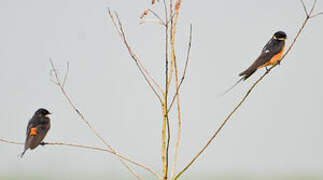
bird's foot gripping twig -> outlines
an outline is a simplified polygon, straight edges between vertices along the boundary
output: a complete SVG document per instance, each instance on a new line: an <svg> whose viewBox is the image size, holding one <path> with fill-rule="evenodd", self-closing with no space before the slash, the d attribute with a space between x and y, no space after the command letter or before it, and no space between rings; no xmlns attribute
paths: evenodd
<svg viewBox="0 0 323 180"><path fill-rule="evenodd" d="M40 145L43 146L47 145L49 143L45 142L41 142Z"/></svg>

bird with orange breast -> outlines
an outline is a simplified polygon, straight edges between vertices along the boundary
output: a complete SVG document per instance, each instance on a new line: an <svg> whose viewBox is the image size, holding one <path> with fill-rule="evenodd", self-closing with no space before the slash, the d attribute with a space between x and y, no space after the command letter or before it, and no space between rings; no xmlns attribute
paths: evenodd
<svg viewBox="0 0 323 180"><path fill-rule="evenodd" d="M36 148L42 142L50 128L50 118L47 116L51 114L48 110L41 108L35 112L33 116L29 121L27 127L26 137L24 150L20 157L22 158L26 151L26 150L31 149L31 150Z"/></svg>
<svg viewBox="0 0 323 180"><path fill-rule="evenodd" d="M270 66L268 65L273 65L280 61L281 58L285 48L285 41L287 37L286 33L282 31L277 31L279 32L276 32L264 47L261 52L261 53L258 57L254 62L254 63L250 65L247 69L239 74L241 78L229 89L224 93L226 93L232 89L234 87L240 82L247 79L255 72L259 69L265 67Z"/></svg>

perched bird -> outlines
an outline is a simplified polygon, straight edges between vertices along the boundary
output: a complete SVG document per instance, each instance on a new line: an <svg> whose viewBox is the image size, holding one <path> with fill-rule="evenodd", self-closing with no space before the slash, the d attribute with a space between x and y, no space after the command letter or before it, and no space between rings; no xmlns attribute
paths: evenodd
<svg viewBox="0 0 323 180"><path fill-rule="evenodd" d="M277 31L279 32L276 32L264 47L261 52L261 53L258 57L254 62L254 63L250 65L247 69L239 74L241 77L232 87L225 92L226 93L232 89L234 87L240 82L247 79L257 70L264 67L271 65L275 64L280 60L282 55L285 48L285 41L287 37L286 33L282 31Z"/></svg>
<svg viewBox="0 0 323 180"><path fill-rule="evenodd" d="M20 157L22 158L25 153L27 149L35 149L42 141L50 128L50 119L47 115L51 114L48 110L41 108L34 113L33 117L29 120L27 128L25 144L24 150Z"/></svg>
<svg viewBox="0 0 323 180"><path fill-rule="evenodd" d="M287 37L286 33L282 31L277 31L263 49L260 55L250 67L244 71L239 74L239 76L242 76L243 80L245 80L249 78L256 70L270 65L274 65L281 57L285 48L285 41Z"/></svg>

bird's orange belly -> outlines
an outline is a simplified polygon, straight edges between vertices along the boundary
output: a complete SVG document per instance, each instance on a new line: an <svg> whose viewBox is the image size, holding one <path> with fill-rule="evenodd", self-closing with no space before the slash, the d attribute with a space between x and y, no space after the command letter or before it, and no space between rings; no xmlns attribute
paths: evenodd
<svg viewBox="0 0 323 180"><path fill-rule="evenodd" d="M276 56L273 56L269 62L270 64L268 65L273 65L274 64L279 60L280 60L281 57L284 51L284 47L285 48L284 46L280 53L275 55Z"/></svg>
<svg viewBox="0 0 323 180"><path fill-rule="evenodd" d="M266 66L273 65L279 60L280 60L281 57L284 51L285 46L284 48L283 46L283 48L280 53L279 53L275 55L266 63L261 66L258 67L258 69L259 69Z"/></svg>

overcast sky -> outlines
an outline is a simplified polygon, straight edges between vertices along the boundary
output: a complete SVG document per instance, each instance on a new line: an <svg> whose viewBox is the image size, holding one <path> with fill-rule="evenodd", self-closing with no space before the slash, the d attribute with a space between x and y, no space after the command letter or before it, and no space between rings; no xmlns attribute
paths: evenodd
<svg viewBox="0 0 323 180"><path fill-rule="evenodd" d="M146 67L159 82L164 82L164 32L161 26L153 23L139 24L139 17L145 8L150 7L162 13L161 3L151 7L148 0L135 1L125 0L98 0L94 1L64 0L49 1L39 0L0 0L0 82L2 86L0 96L0 137L17 141L24 141L27 122L38 108L43 107L52 112L52 127L45 140L103 146L100 142L72 110L56 86L51 82L49 58L52 58L61 74L65 71L66 62L70 62L70 72L65 88L75 103L99 132L106 138L116 150L159 171L161 166L161 125L162 117L158 101L143 79L140 73L121 42L107 14L107 8L118 11L124 26L129 42ZM323 15L310 21L287 58L264 79L228 123L216 140L186 173L184 177L201 174L210 175L228 174L259 175L289 175L306 174L323 175L323 94L322 75L323 59L322 50L323 34ZM183 127L178 168L182 168L206 142L233 107L239 101L250 86L265 70L260 70L225 96L219 99L218 95L237 81L239 73L249 66L259 54L262 48L276 31L283 30L288 36L287 45L292 40L305 17L301 3L296 0L282 0L261 1L257 0L235 1L184 1L181 7L176 41L179 66L182 70L184 64L190 23L193 23L193 45L187 77L184 82L181 95ZM73 148L47 146L28 151L23 159L16 158L23 149L22 146L0 143L0 177L15 175L19 177L36 175L51 176L112 176L133 177L113 155ZM323 11L323 1L317 3L316 11ZM171 120L174 129L176 124L176 116L172 113ZM147 175L145 171L138 169L140 174ZM306 5L310 6L312 0L306 0ZM176 144L172 140L171 149Z"/></svg>

